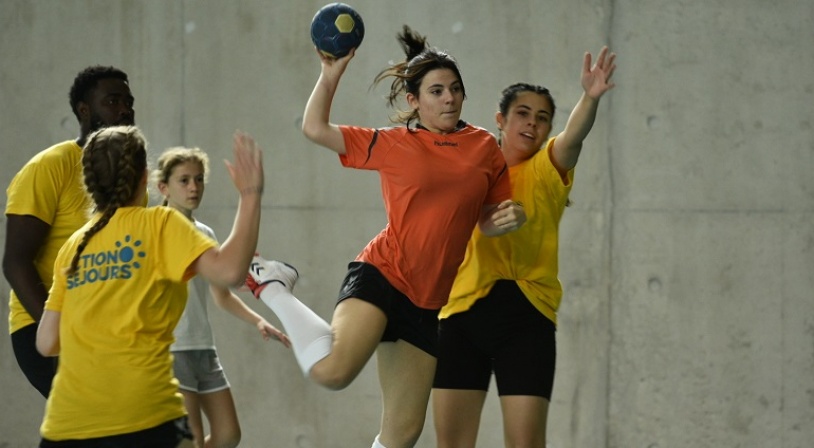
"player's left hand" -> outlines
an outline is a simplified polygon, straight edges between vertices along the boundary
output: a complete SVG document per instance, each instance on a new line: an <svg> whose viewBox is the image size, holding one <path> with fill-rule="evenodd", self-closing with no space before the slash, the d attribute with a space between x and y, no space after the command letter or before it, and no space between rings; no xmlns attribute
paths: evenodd
<svg viewBox="0 0 814 448"><path fill-rule="evenodd" d="M526 221L526 215L522 205L511 200L507 200L500 203L493 211L491 216L491 220L495 228L498 229L503 233L514 231L521 227Z"/></svg>
<svg viewBox="0 0 814 448"><path fill-rule="evenodd" d="M285 334L269 323L266 320L262 319L257 323L257 327L263 338L265 340L275 339L281 342L285 347L290 348L291 344L289 338Z"/></svg>
<svg viewBox="0 0 814 448"><path fill-rule="evenodd" d="M591 65L591 53L585 52L581 78L581 83L586 94L590 97L595 99L600 97L606 92L616 85L610 80L616 68L615 62L616 54L609 51L608 47L604 46L599 53L595 64Z"/></svg>

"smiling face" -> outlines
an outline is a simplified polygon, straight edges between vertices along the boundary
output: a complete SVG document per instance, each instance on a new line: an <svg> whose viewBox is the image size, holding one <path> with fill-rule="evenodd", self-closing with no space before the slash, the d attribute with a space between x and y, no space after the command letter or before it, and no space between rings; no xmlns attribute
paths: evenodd
<svg viewBox="0 0 814 448"><path fill-rule="evenodd" d="M428 72L422 80L417 95L408 93L406 98L410 107L418 112L420 124L432 132L444 134L454 131L457 127L461 114L464 97L464 89L461 81L451 69L436 69Z"/></svg>
<svg viewBox="0 0 814 448"><path fill-rule="evenodd" d="M166 183L161 181L158 185L160 191L167 201L167 205L180 211L188 217L192 217L192 211L198 208L202 200L205 187L205 174L203 165L196 161L188 161L177 164L174 168Z"/></svg>
<svg viewBox="0 0 814 448"><path fill-rule="evenodd" d="M553 107L546 96L530 91L525 91L517 94L515 100L510 104L506 114L498 112L496 118L501 134L501 145L507 160L511 159L520 161L528 159L538 151L551 132L552 126Z"/></svg>

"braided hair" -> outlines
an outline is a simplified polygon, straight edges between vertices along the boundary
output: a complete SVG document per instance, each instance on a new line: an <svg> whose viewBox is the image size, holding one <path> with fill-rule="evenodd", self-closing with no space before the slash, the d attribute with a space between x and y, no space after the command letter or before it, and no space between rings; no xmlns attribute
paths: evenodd
<svg viewBox="0 0 814 448"><path fill-rule="evenodd" d="M92 237L105 227L118 209L131 203L138 194L139 185L147 167L146 152L146 141L140 130L134 126L116 126L101 129L91 134L83 149L82 162L85 189L94 202L94 211L102 213L100 219L87 230L78 246L68 271L69 276L77 271L80 257Z"/></svg>
<svg viewBox="0 0 814 448"><path fill-rule="evenodd" d="M440 69L449 69L454 73L460 84L466 99L465 89L459 68L455 59L447 53L428 46L426 38L414 31L407 25L403 25L403 31L397 34L397 38L406 56L406 60L391 66L381 71L374 79L374 86L388 77L393 78L387 98L388 105L395 108L398 98L409 93L418 97L420 92L420 85L426 74L433 70ZM396 116L391 117L391 121L405 124L409 127L411 122L419 118L418 110L397 110Z"/></svg>

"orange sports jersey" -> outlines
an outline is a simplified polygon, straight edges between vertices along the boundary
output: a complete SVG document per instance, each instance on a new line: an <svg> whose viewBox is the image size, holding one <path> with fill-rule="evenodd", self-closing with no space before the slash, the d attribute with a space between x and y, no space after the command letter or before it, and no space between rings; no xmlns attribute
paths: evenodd
<svg viewBox="0 0 814 448"><path fill-rule="evenodd" d="M346 126L341 127L347 153L339 158L344 167L379 171L388 221L387 225L363 250L355 259L376 266L394 287L406 295L416 306L426 309L439 309L446 304L458 268L463 259L467 243L485 205L496 204L511 198L511 187L506 162L494 137L484 129L464 123L458 131L443 135L419 128L412 130L402 127L376 129Z"/></svg>

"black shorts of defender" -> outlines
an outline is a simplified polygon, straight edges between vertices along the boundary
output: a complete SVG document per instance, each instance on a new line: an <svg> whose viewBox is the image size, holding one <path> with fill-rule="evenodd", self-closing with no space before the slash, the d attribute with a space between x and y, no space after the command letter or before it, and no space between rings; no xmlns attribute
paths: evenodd
<svg viewBox="0 0 814 448"><path fill-rule="evenodd" d="M39 448L143 448L147 447L154 448L176 448L184 440L194 440L188 426L187 417L181 417L147 429L130 433L83 440L75 440L53 441L42 439Z"/></svg>
<svg viewBox="0 0 814 448"><path fill-rule="evenodd" d="M390 283L375 266L362 262L351 262L348 266L348 272L342 284L338 299L338 303L349 298L356 298L372 304L379 308L385 313L387 320L386 328L381 338L381 342L394 342L401 339L407 342L432 356L436 357L438 332L438 309L430 310L417 307L408 297L394 287Z"/></svg>
<svg viewBox="0 0 814 448"><path fill-rule="evenodd" d="M440 320L439 331L438 360L433 387L442 389L487 390L493 371L499 396L516 395L540 396L550 400L552 391L556 359L556 326L531 304L514 281L500 280L493 287L487 296L477 301L470 310Z"/></svg>

